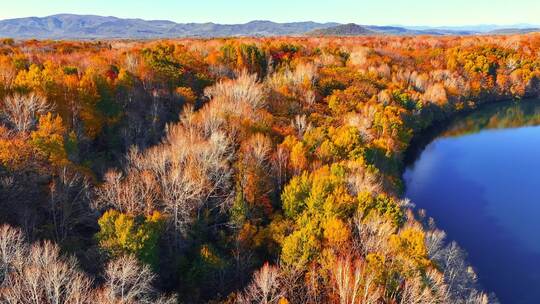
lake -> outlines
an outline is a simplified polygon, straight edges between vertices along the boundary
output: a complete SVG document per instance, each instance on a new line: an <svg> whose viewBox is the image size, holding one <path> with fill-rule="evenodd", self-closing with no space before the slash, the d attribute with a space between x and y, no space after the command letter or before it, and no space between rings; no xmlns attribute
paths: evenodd
<svg viewBox="0 0 540 304"><path fill-rule="evenodd" d="M502 303L540 303L540 100L499 103L483 107L468 115L457 118L427 144L404 173L407 197L419 208L427 210L427 215L434 218L438 227L446 231L449 241L455 241L468 252L469 262L475 267L481 285L486 291L495 292Z"/></svg>

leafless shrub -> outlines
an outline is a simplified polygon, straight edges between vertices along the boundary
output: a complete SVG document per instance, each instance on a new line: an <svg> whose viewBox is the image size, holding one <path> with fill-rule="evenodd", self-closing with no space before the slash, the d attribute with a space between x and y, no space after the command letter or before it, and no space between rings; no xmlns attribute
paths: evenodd
<svg viewBox="0 0 540 304"><path fill-rule="evenodd" d="M363 106L359 114L349 114L347 118L348 118L348 124L352 126L356 126L359 130L362 137L364 141L371 141L375 139L378 135L373 127L373 123L378 111L376 106L368 103Z"/></svg>
<svg viewBox="0 0 540 304"><path fill-rule="evenodd" d="M388 90L382 90L378 95L378 100L379 102L384 104L388 104L392 101L393 97L392 96Z"/></svg>
<svg viewBox="0 0 540 304"><path fill-rule="evenodd" d="M229 77L229 78L234 76L234 71L228 67L222 64L217 64L219 65L210 65L209 68L209 73L215 77L218 78Z"/></svg>
<svg viewBox="0 0 540 304"><path fill-rule="evenodd" d="M471 90L471 86L469 82L462 76L458 74L452 74L451 76L444 81L444 85L447 89L449 93L452 93L455 97L456 95L461 96L467 96L470 94Z"/></svg>
<svg viewBox="0 0 540 304"><path fill-rule="evenodd" d="M230 127L226 123L227 121L225 116L229 113L240 113L241 109L238 107L230 106L229 104L221 103L220 104L220 100L213 100L213 101L205 105L202 109L198 111L197 120L188 125L188 121L183 119L182 122L187 128L197 128L201 131L203 136L207 137L216 132L222 131L224 129ZM251 113L249 117L255 114Z"/></svg>
<svg viewBox="0 0 540 304"><path fill-rule="evenodd" d="M430 79L431 77L432 81L439 82L443 82L448 79L452 77L452 73L450 70L446 70L436 69L438 70L434 70L430 71Z"/></svg>
<svg viewBox="0 0 540 304"><path fill-rule="evenodd" d="M340 66L342 63L339 57L333 54L327 52L323 52L319 57L315 59L315 63L318 65L323 66Z"/></svg>

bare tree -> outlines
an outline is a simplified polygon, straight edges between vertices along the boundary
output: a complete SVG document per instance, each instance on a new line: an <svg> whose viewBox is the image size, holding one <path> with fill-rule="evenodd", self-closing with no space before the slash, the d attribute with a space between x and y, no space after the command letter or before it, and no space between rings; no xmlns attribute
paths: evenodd
<svg viewBox="0 0 540 304"><path fill-rule="evenodd" d="M265 102L263 89L263 85L257 82L257 74L249 75L245 71L240 74L238 78L234 80L229 80L220 82L213 86L206 89L205 91L205 95L210 98L217 98L229 103L240 105L249 105L254 110L262 109L265 105Z"/></svg>
<svg viewBox="0 0 540 304"><path fill-rule="evenodd" d="M334 291L338 297L340 304L365 304L378 303L381 294L375 283L375 278L374 274L367 272L365 264L361 259L354 259L349 256L346 257L339 258L332 270L333 282Z"/></svg>
<svg viewBox="0 0 540 304"><path fill-rule="evenodd" d="M289 87L294 90L305 87L306 84L313 84L317 79L318 75L317 68L314 64L310 63L305 64L301 63L302 64L298 64L294 70L287 69L279 73L275 73L267 79L267 83L270 88L276 89L285 85ZM304 93L302 89L300 93Z"/></svg>
<svg viewBox="0 0 540 304"><path fill-rule="evenodd" d="M93 292L91 288L92 281L79 271L77 264L73 258L65 258L60 255L58 246L48 242L33 244L25 256L11 261L10 266L13 270L9 272L0 292L0 301L4 303L15 304L24 304L28 303L39 304L81 304L93 302ZM20 236L15 238L20 240ZM2 231L6 231L5 227Z"/></svg>
<svg viewBox="0 0 540 304"><path fill-rule="evenodd" d="M280 277L281 285L285 294L286 299L291 303L308 303L308 292L307 287L305 283L305 272L303 268L295 265L291 265L279 264L280 273Z"/></svg>
<svg viewBox="0 0 540 304"><path fill-rule="evenodd" d="M272 143L270 139L266 136L260 133L258 133L249 138L244 146L247 153L252 161L253 160L255 165L259 167L265 167L270 157L270 154L272 150Z"/></svg>
<svg viewBox="0 0 540 304"><path fill-rule="evenodd" d="M7 224L0 227L0 278L2 287L5 283L11 272L16 269L20 269L21 267L20 263L22 263L27 255L28 247L26 243L22 232L18 229L13 228Z"/></svg>
<svg viewBox="0 0 540 304"><path fill-rule="evenodd" d="M275 266L271 266L266 263L263 267L254 274L252 283L247 287L243 294L239 296L238 303L246 304L250 303L265 304L277 304L285 295L283 286L281 285L279 268Z"/></svg>
<svg viewBox="0 0 540 304"><path fill-rule="evenodd" d="M130 167L129 172L124 178L122 173L116 170L110 170L104 175L105 183L96 190L97 195L93 205L98 209L113 208L120 211L135 214L145 213L149 214L156 209L156 203L159 192L157 188L156 177L147 170L138 171Z"/></svg>
<svg viewBox="0 0 540 304"><path fill-rule="evenodd" d="M413 276L415 277L405 279L402 285L402 289L399 295L399 299L398 303L405 304L426 304L447 303L451 303L446 296L446 287L442 275L435 270L428 270L424 276L419 275Z"/></svg>
<svg viewBox="0 0 540 304"><path fill-rule="evenodd" d="M468 298L467 298L461 303L468 304L481 304L498 303L498 300L485 294L485 293L475 291L470 294Z"/></svg>
<svg viewBox="0 0 540 304"><path fill-rule="evenodd" d="M223 209L230 204L231 194L230 190L232 186L231 182L232 172L229 164L233 152L229 138L223 132L213 132L209 138L202 137L198 130L180 125L170 127L164 147L148 152L148 157L153 160L149 165L162 189L164 209L172 215L174 226L181 231L185 231L186 225L190 223L201 208L211 202L216 203L209 207Z"/></svg>
<svg viewBox="0 0 540 304"><path fill-rule="evenodd" d="M12 65L14 64L1 64L0 62L0 88L8 89L12 87L13 82L15 79L17 75L17 69Z"/></svg>
<svg viewBox="0 0 540 304"><path fill-rule="evenodd" d="M434 229L430 229L432 230L427 231L425 235L425 242L428 255L430 259L435 260L440 260L442 257L443 249L446 236L445 232L440 230Z"/></svg>
<svg viewBox="0 0 540 304"><path fill-rule="evenodd" d="M370 216L363 220L361 216L357 216L355 220L356 226L356 230L358 237L356 241L356 246L363 256L375 252L386 254L390 251L389 244L388 244L390 236L395 233L395 228L391 222L378 216Z"/></svg>
<svg viewBox="0 0 540 304"><path fill-rule="evenodd" d="M316 101L316 97L315 93L311 90L310 90L306 92L304 97L304 101L308 106L312 106L314 105Z"/></svg>
<svg viewBox="0 0 540 304"><path fill-rule="evenodd" d="M47 102L45 98L34 93L26 95L16 94L5 98L1 105L1 109L5 120L18 132L26 132L30 130L36 125L37 115L45 113L51 110L51 106Z"/></svg>
<svg viewBox="0 0 540 304"><path fill-rule="evenodd" d="M152 284L155 276L147 265L140 264L134 256L124 256L110 262L107 266L105 272L105 282L99 296L99 303L116 304L155 303L170 304L175 303L175 298L162 296L153 288Z"/></svg>
<svg viewBox="0 0 540 304"><path fill-rule="evenodd" d="M126 67L129 72L134 73L136 72L139 66L139 59L136 54L131 53L127 53L125 59L125 63Z"/></svg>
<svg viewBox="0 0 540 304"><path fill-rule="evenodd" d="M50 192L49 197L50 207L49 211L54 230L54 237L57 242L63 241L72 233L75 226L81 224L94 218L89 207L89 183L82 175L67 168L63 168L58 175L54 177L50 185Z"/></svg>
<svg viewBox="0 0 540 304"><path fill-rule="evenodd" d="M176 231L181 232L186 232L188 225L192 222L194 213L201 208L204 203L205 187L207 182L197 169L195 164L190 164L189 167L173 167L159 173L161 177L159 179L163 194L163 198L164 210L168 213L172 215L172 220Z"/></svg>
<svg viewBox="0 0 540 304"><path fill-rule="evenodd" d="M303 138L303 136L310 128L311 130L311 124L307 122L307 118L305 114L303 115L296 115L291 124L296 131L299 138Z"/></svg>
<svg viewBox="0 0 540 304"><path fill-rule="evenodd" d="M424 101L435 103L439 105L444 105L448 100L447 94L444 85L440 83L436 83L435 85L429 86L423 96Z"/></svg>
<svg viewBox="0 0 540 304"><path fill-rule="evenodd" d="M489 296L482 292L476 289L477 277L473 269L467 264L465 252L454 242L445 245L445 240L446 234L442 231L438 230L434 228L434 223L430 222L431 229L426 232L426 247L429 258L437 264L441 271L445 286L444 289L444 297L449 301L455 303L479 304L496 303L499 301L493 296Z"/></svg>
<svg viewBox="0 0 540 304"><path fill-rule="evenodd" d="M220 124L209 128L199 123L199 115L188 110L180 123L167 126L166 135L162 143L142 153L133 148L128 155L126 168L122 172L113 170L106 174L104 184L98 189L94 204L98 209L111 208L136 214L157 210L161 210L168 214L175 232L175 240L180 241L180 235L186 232L189 225L198 217L201 210L205 207L222 211L232 202L233 194L231 162L234 154L233 142L228 133L220 130Z"/></svg>
<svg viewBox="0 0 540 304"><path fill-rule="evenodd" d="M359 298L360 294L361 282L362 278L361 267L358 265L352 265L350 259L340 259L332 270L335 284L334 288L339 298L339 304L356 304L361 302Z"/></svg>
<svg viewBox="0 0 540 304"><path fill-rule="evenodd" d="M353 193L359 193L363 192L374 193L374 194L382 192L383 188L382 182L380 181L380 177L370 172L362 166L353 166L351 172L348 177L348 182L349 186Z"/></svg>
<svg viewBox="0 0 540 304"><path fill-rule="evenodd" d="M109 263L106 268L105 283L97 289L93 289L93 282L80 270L74 257L65 257L61 255L59 247L51 242L36 243L30 246L26 244L22 232L18 229L5 225L0 227L0 273L2 281L0 285L0 303L13 304L83 304L98 303L123 304L148 303L171 304L176 303L175 297L162 295L151 286L155 277L148 266L143 266L132 256L122 257Z"/></svg>
<svg viewBox="0 0 540 304"><path fill-rule="evenodd" d="M283 186L288 179L287 175L287 171L289 159L289 154L287 150L281 146L278 146L272 158L272 164L273 176L275 177L278 187L279 192L281 193Z"/></svg>

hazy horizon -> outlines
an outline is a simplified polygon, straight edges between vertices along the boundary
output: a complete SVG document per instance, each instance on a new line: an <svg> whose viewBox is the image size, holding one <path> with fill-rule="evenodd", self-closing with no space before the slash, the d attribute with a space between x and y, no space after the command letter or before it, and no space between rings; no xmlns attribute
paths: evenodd
<svg viewBox="0 0 540 304"><path fill-rule="evenodd" d="M234 24L245 23L256 20L267 20L279 23L312 21L323 23L329 22L362 24L367 25L388 25L438 27L454 27L484 25L513 25L528 24L535 25L539 24L536 12L540 11L540 2L529 0L516 0L512 2L483 0L472 3L466 0L459 0L448 3L433 2L428 0L396 1L383 0L375 2L370 1L337 0L330 2L301 0L297 1L275 0L271 5L263 2L239 1L235 4L220 0L202 0L194 2L181 3L173 0L157 0L150 2L136 2L124 0L110 1L103 0L87 1L60 0L44 2L37 0L21 0L4 4L0 16L0 20L29 17L42 17L60 14L94 15L147 20L167 20L179 23L203 23Z"/></svg>
<svg viewBox="0 0 540 304"><path fill-rule="evenodd" d="M283 24L290 23L312 22L324 24L325 23L354 24L376 26L390 26L412 28L462 28L482 26L504 27L533 26L540 26L540 23L531 23L523 22L507 24L497 23L487 23L465 24L445 24L437 25L415 24L385 23L381 23L377 24L373 23L342 22L331 20L326 21L306 20L277 21L270 19L254 19L247 21L239 22L235 23L231 22L225 22L205 21L198 22L188 21L182 22L169 19L150 19L142 17L122 17L114 15L79 14L75 13L63 13L59 13L44 15L33 15L10 18L0 18L0 21L17 19L34 18L44 18L54 16L69 15L106 17L110 17L122 19L131 19L149 21L168 21L182 24L193 23L198 24L211 23L223 25L244 24L260 21L261 22L271 22Z"/></svg>

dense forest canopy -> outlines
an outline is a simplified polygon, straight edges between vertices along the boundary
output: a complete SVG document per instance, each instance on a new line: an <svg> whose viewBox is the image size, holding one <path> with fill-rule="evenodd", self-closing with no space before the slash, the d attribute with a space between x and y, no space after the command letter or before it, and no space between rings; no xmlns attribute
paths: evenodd
<svg viewBox="0 0 540 304"><path fill-rule="evenodd" d="M478 288L475 275L459 246L448 242L432 220L401 197L403 158L415 135L456 113L472 110L484 103L538 96L540 92L540 34L509 36L429 37L293 38L81 42L0 40L0 222L0 299L1 303L246 303L489 303L497 300Z"/></svg>

